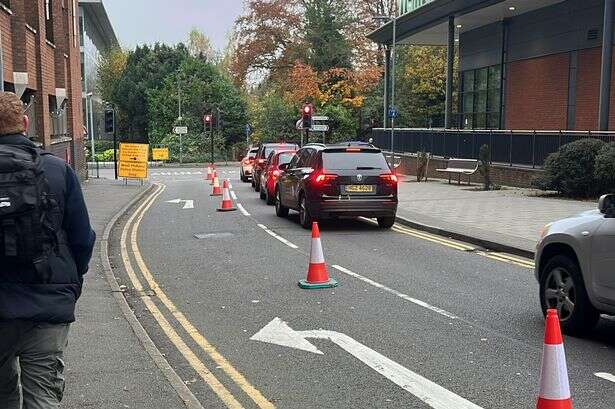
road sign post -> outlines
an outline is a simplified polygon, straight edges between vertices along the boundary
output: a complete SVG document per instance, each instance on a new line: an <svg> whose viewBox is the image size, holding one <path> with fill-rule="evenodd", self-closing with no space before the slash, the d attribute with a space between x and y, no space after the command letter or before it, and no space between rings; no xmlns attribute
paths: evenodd
<svg viewBox="0 0 615 409"><path fill-rule="evenodd" d="M179 136L180 148L180 164L184 163L183 162L183 149L182 136L188 133L188 127L186 126L177 126L173 128L173 133L178 135Z"/></svg>

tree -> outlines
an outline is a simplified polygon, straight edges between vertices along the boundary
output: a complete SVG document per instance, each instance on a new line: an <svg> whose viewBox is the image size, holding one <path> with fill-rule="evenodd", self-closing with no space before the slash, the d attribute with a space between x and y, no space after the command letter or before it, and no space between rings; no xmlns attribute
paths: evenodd
<svg viewBox="0 0 615 409"><path fill-rule="evenodd" d="M214 56L214 51L212 47L210 39L196 28L192 28L188 36L187 48L189 52L192 57L199 57L204 58L209 61L213 60Z"/></svg>
<svg viewBox="0 0 615 409"><path fill-rule="evenodd" d="M177 71L170 73L163 81L161 87L151 90L148 94L150 143L160 143L168 137L173 127L180 124L188 127L190 133L186 136L187 140L204 140L203 129L203 117L205 113L215 114L219 108L222 112L223 128L220 136L227 147L236 142L243 139L244 127L247 122L247 108L246 103L240 92L233 85L212 63L207 62L200 58L188 57L179 67ZM183 103L182 120L178 122L177 111L180 88ZM206 149L205 145L194 145Z"/></svg>
<svg viewBox="0 0 615 409"><path fill-rule="evenodd" d="M298 109L294 106L278 96L275 90L270 90L260 97L253 97L250 103L250 114L254 127L254 133L253 138L261 142L269 142L282 140L298 142L300 136L297 131L295 125L298 118Z"/></svg>
<svg viewBox="0 0 615 409"><path fill-rule="evenodd" d="M318 72L323 72L333 68L350 68L352 53L341 31L346 24L342 18L344 15L341 2L334 0L304 0L306 21L305 28L305 39L309 47L309 51L308 60L311 66Z"/></svg>

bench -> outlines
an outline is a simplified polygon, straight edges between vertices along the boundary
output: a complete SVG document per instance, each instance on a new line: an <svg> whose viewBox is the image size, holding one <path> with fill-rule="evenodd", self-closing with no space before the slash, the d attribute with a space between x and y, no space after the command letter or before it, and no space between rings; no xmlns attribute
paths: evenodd
<svg viewBox="0 0 615 409"><path fill-rule="evenodd" d="M437 172L448 173L449 177L449 184L451 183L451 179L453 174L458 174L458 184L461 184L461 175L468 175L468 184L470 184L471 176L477 172L479 167L479 163L478 160L470 159L450 159L447 164L447 167L444 169L436 169Z"/></svg>

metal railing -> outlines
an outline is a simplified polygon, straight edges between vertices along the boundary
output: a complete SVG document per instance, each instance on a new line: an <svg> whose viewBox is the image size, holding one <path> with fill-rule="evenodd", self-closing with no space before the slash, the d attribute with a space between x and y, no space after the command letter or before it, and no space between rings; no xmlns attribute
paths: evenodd
<svg viewBox="0 0 615 409"><path fill-rule="evenodd" d="M579 131L543 131L521 130L467 130L421 129L399 129L395 131L394 145L395 152L415 153L421 151L430 152L436 157L478 159L481 145L490 145L492 162L519 166L542 167L547 157L552 153L557 152L562 145L585 138L596 138L608 142L615 142L615 132ZM390 129L377 128L372 130L373 143L385 150L390 150Z"/></svg>

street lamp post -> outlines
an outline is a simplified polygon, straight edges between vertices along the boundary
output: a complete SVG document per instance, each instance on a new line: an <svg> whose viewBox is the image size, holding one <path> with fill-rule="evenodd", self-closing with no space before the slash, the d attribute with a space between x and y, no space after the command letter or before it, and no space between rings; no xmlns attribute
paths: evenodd
<svg viewBox="0 0 615 409"><path fill-rule="evenodd" d="M94 162L96 156L95 150L94 130L93 113L93 106L92 99L94 93L90 92L86 94L86 104L87 118L88 132L90 137L91 147L91 157Z"/></svg>
<svg viewBox="0 0 615 409"><path fill-rule="evenodd" d="M179 74L177 78L178 96L178 122L181 126L182 116L182 99L181 90L180 79ZM183 150L182 135L183 134L179 133L180 160L180 164L184 163L183 162Z"/></svg>

